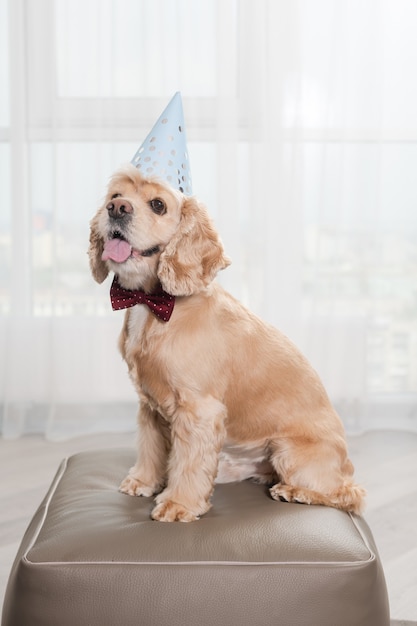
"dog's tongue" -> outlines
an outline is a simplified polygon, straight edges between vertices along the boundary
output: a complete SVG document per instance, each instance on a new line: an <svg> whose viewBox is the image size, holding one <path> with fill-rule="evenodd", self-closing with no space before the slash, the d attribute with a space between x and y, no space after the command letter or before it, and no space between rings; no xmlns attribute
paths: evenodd
<svg viewBox="0 0 417 626"><path fill-rule="evenodd" d="M132 252L132 248L129 243L123 240L118 238L113 239L109 240L105 243L102 258L103 261L110 259L118 263L121 263L125 261L130 257Z"/></svg>

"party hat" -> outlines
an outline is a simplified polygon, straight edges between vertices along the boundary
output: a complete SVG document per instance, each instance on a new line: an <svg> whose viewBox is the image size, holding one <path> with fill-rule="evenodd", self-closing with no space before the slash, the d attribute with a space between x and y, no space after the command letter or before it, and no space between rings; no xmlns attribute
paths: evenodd
<svg viewBox="0 0 417 626"><path fill-rule="evenodd" d="M186 142L186 136L182 103L180 92L177 91L130 162L146 177L158 177L165 180L173 187L188 195L192 194L191 174Z"/></svg>

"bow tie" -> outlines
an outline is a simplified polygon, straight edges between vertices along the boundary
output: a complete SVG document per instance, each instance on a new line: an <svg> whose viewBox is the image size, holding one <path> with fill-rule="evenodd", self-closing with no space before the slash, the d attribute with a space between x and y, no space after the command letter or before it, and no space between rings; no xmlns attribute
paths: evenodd
<svg viewBox="0 0 417 626"><path fill-rule="evenodd" d="M146 304L154 315L163 321L168 322L172 314L175 302L175 297L167 293L161 289L157 292L152 294L148 294L140 290L129 290L124 288L119 284L117 276L115 276L110 291L110 297L113 310L119 310L131 307L137 304Z"/></svg>

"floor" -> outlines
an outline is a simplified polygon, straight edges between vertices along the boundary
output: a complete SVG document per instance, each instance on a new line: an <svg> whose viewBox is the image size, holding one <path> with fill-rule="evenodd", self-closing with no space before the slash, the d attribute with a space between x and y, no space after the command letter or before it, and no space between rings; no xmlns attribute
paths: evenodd
<svg viewBox="0 0 417 626"><path fill-rule="evenodd" d="M391 607L392 626L417 626L417 434L384 431L370 433L349 438L350 455L356 467L357 479L365 485L369 494L365 517L373 532L384 567ZM46 491L62 458L73 453L90 449L133 446L134 436L130 434L100 434L53 444L38 436L26 437L16 440L0 440L0 567L0 609L11 565L21 539L31 517Z"/></svg>

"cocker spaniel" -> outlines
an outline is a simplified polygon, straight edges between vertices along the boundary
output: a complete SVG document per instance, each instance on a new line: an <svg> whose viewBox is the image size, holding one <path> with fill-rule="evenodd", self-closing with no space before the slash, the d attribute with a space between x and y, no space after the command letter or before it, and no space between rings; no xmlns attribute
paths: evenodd
<svg viewBox="0 0 417 626"><path fill-rule="evenodd" d="M112 290L116 309L127 306L119 346L140 400L138 419L138 459L121 484L120 491L133 496L156 496L151 518L162 521L194 521L208 511L215 483L239 481L251 478L269 485L272 499L292 502L325 505L356 513L361 513L365 491L352 480L353 467L348 457L342 423L330 402L317 374L299 350L279 331L260 320L214 281L217 272L230 265L219 237L204 207L193 197L187 197L163 183L144 178L134 166L127 166L112 176L104 203L91 222L89 258L93 276L100 284L111 271L115 274Z"/></svg>

